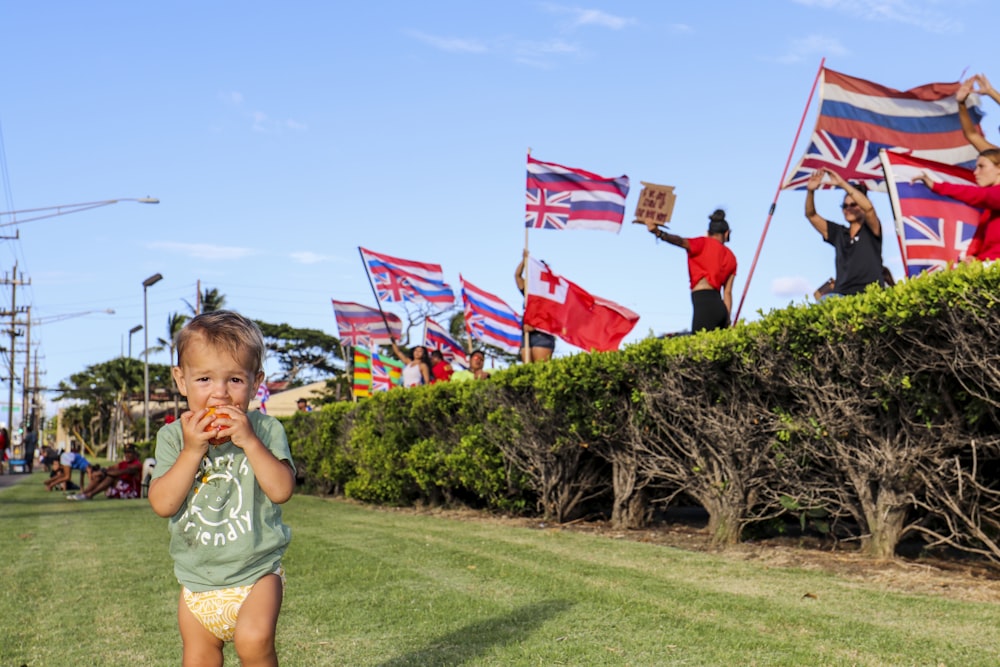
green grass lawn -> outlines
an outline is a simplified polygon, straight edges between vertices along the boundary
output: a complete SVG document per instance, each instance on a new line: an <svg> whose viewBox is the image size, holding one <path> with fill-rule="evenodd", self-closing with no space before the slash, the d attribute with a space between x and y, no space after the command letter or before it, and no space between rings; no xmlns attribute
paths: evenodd
<svg viewBox="0 0 1000 667"><path fill-rule="evenodd" d="M1000 665L1000 605L897 593L821 572L767 566L719 556L560 530L539 530L372 509L333 500L298 495L285 506L294 537L284 562L289 580L278 630L279 657L289 667L337 665L394 667L448 665L890 665ZM56 667L102 665L178 666L181 647L175 619L178 589L167 552L166 520L155 517L145 500L72 502L42 486L42 472L0 490L0 666ZM227 647L227 664L239 664L231 647Z"/></svg>

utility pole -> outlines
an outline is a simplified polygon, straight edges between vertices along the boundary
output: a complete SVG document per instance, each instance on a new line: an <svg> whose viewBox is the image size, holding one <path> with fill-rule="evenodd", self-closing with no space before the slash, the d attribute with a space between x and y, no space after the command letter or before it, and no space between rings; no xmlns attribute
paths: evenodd
<svg viewBox="0 0 1000 667"><path fill-rule="evenodd" d="M0 312L0 316L11 316L9 333L10 337L8 391L8 417L7 421L8 429L12 436L16 432L13 419L15 371L16 347L16 338L18 334L16 317L20 312L24 312L24 308L18 309L16 303L17 286L30 284L30 281L24 282L23 275L18 277L17 266L15 262L10 278L6 276L0 281L0 285L8 285L12 286L11 295L11 307L9 312Z"/></svg>

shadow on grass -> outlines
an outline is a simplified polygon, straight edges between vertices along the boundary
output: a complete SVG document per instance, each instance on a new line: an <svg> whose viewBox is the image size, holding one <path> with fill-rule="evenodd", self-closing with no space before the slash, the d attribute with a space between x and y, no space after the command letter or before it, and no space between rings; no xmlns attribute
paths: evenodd
<svg viewBox="0 0 1000 667"><path fill-rule="evenodd" d="M518 641L527 636L536 628L551 618L561 614L572 606L569 601L553 600L525 606L505 615L491 618L467 625L453 632L430 640L425 648L416 650L383 663L378 667L439 667L459 665L472 660L494 646L505 646Z"/></svg>
<svg viewBox="0 0 1000 667"><path fill-rule="evenodd" d="M89 501L70 501L63 499L59 502L49 503L30 498L24 499L13 499L3 498L1 502L7 508L13 510L0 512L3 519L14 519L33 518L51 516L69 516L75 513L83 513L107 511L123 511L131 514L136 512L147 513L152 517L156 517L146 500L134 499L124 500L100 498ZM25 511L21 512L14 506L25 505ZM114 507L110 508L104 507L104 503L114 503ZM38 509L47 505L53 508L50 510ZM54 509L57 505L62 509Z"/></svg>

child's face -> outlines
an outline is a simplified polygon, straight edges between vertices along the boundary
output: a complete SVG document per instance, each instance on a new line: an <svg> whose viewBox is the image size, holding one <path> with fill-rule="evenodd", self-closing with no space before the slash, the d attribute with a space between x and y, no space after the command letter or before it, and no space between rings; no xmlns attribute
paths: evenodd
<svg viewBox="0 0 1000 667"><path fill-rule="evenodd" d="M263 373L247 368L245 360L234 358L228 351L210 345L202 337L191 339L186 347L182 364L171 369L181 394L187 397L189 408L196 412L207 407L230 405L236 406L245 412L255 395L259 384L263 378Z"/></svg>

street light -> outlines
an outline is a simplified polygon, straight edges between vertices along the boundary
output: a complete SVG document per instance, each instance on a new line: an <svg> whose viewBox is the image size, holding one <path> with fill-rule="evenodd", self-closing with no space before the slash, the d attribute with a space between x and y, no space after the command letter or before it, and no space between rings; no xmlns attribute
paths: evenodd
<svg viewBox="0 0 1000 667"><path fill-rule="evenodd" d="M142 324L140 324L133 327L129 330L129 337L128 356L131 360L132 356L132 335L136 333L144 328Z"/></svg>
<svg viewBox="0 0 1000 667"><path fill-rule="evenodd" d="M150 440L149 415L149 376L148 353L149 349L148 338L148 320L147 291L149 287L160 281L163 277L160 273L156 273L143 281L143 297L144 319L143 323L144 331L144 404L145 438L146 443Z"/></svg>
<svg viewBox="0 0 1000 667"><path fill-rule="evenodd" d="M10 226L38 220L45 219L115 204L122 201L129 201L147 204L158 204L160 199L149 197L141 198L124 198L64 205L0 212L0 220L5 216L15 216L22 213L37 214L32 217L0 222L0 227Z"/></svg>

